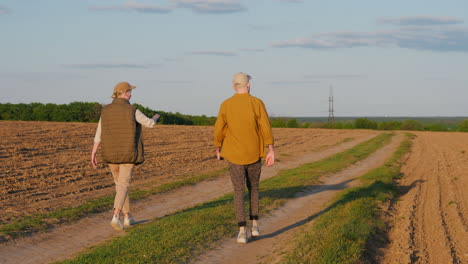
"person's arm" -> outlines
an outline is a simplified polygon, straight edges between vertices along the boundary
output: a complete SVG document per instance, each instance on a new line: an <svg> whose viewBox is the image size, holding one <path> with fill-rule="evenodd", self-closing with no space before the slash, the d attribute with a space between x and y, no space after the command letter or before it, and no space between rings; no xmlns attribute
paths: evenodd
<svg viewBox="0 0 468 264"><path fill-rule="evenodd" d="M93 148L91 156L91 162L94 168L96 169L98 164L96 156L100 143L101 142L94 142Z"/></svg>
<svg viewBox="0 0 468 264"><path fill-rule="evenodd" d="M270 167L271 166L275 163L275 158L274 147L271 143L270 145L268 145L269 150L267 155L265 159L265 163L266 167Z"/></svg>
<svg viewBox="0 0 468 264"><path fill-rule="evenodd" d="M224 114L224 109L223 105L221 105L216 122L214 126L214 144L216 147L216 158L219 160L223 159L222 158L220 152L221 154L221 149L223 142L225 134L225 132L226 122Z"/></svg>
<svg viewBox="0 0 468 264"><path fill-rule="evenodd" d="M260 100L259 101L259 114L257 122L259 126L260 133L265 145L266 146L270 145L274 145L274 141L272 133L271 125L269 119L264 103Z"/></svg>
<svg viewBox="0 0 468 264"><path fill-rule="evenodd" d="M91 156L91 162L94 168L96 169L98 164L96 156L101 140L101 119L99 119L98 126L96 130L93 148Z"/></svg>
<svg viewBox="0 0 468 264"><path fill-rule="evenodd" d="M265 163L266 167L270 167L271 166L275 163L274 142L271 126L269 120L268 114L265 107L264 103L260 100L260 105L258 122L260 130L261 135L264 141L264 143L269 149L267 154L265 158Z"/></svg>
<svg viewBox="0 0 468 264"><path fill-rule="evenodd" d="M156 124L161 115L157 114L155 115L151 118L149 118L139 110L137 109L135 113L135 117L137 122L144 126L148 128L153 128Z"/></svg>
<svg viewBox="0 0 468 264"><path fill-rule="evenodd" d="M98 124L95 135L94 142L100 142L101 140L101 119L100 117Z"/></svg>

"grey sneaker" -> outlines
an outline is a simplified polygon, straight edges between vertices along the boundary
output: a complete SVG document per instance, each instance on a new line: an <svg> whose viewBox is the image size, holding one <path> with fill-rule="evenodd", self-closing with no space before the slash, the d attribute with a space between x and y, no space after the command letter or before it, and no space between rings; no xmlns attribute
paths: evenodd
<svg viewBox="0 0 468 264"><path fill-rule="evenodd" d="M116 230L122 230L124 229L124 225L123 227L122 223L118 217L114 215L111 222L111 226Z"/></svg>
<svg viewBox="0 0 468 264"><path fill-rule="evenodd" d="M132 216L128 217L129 218L125 217L124 219L123 227L124 225L124 227L128 227L132 225L134 225L135 221Z"/></svg>
<svg viewBox="0 0 468 264"><path fill-rule="evenodd" d="M239 231L238 237L237 238L237 242L239 243L243 243L243 244L247 243L248 239L247 232L245 229L243 231Z"/></svg>
<svg viewBox="0 0 468 264"><path fill-rule="evenodd" d="M260 231L258 225L257 226L253 226L251 227L252 237L259 237L260 235Z"/></svg>

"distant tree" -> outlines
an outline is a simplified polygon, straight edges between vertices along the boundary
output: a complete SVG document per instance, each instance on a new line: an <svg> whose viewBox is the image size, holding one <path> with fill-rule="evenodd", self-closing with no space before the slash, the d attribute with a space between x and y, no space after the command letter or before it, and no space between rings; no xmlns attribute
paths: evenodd
<svg viewBox="0 0 468 264"><path fill-rule="evenodd" d="M402 130L407 130L420 131L424 130L424 129L423 125L419 122L415 120L404 120L400 128Z"/></svg>
<svg viewBox="0 0 468 264"><path fill-rule="evenodd" d="M69 121L68 118L70 114L68 113L67 112L66 106L62 104L58 105L52 104L47 104L46 107L50 107L51 111L51 120L49 121L53 121L64 122Z"/></svg>
<svg viewBox="0 0 468 264"><path fill-rule="evenodd" d="M15 116L17 116L19 120L29 121L32 120L32 108L30 104L26 104L20 103L22 104L18 104L14 109L15 113Z"/></svg>
<svg viewBox="0 0 468 264"><path fill-rule="evenodd" d="M457 124L457 131L462 132L468 132L468 119L466 119Z"/></svg>
<svg viewBox="0 0 468 264"><path fill-rule="evenodd" d="M447 131L449 130L448 127L438 123L437 124L433 124L429 125L426 127L425 126L425 130L432 131Z"/></svg>
<svg viewBox="0 0 468 264"><path fill-rule="evenodd" d="M282 118L275 118L271 120L271 126L274 127L287 127L287 125L286 121Z"/></svg>
<svg viewBox="0 0 468 264"><path fill-rule="evenodd" d="M399 130L401 127L402 123L399 121L383 121L385 122L380 122L378 125L378 129L381 130Z"/></svg>
<svg viewBox="0 0 468 264"><path fill-rule="evenodd" d="M99 121L101 112L103 107L101 104L97 103L90 103L92 104L92 108L90 112L88 114L89 122L97 122Z"/></svg>
<svg viewBox="0 0 468 264"><path fill-rule="evenodd" d="M328 122L323 124L322 128L335 129L342 129L344 128L344 124L341 122Z"/></svg>
<svg viewBox="0 0 468 264"><path fill-rule="evenodd" d="M320 122L314 122L310 124L310 127L313 128L323 128L324 124L325 123L318 121Z"/></svg>
<svg viewBox="0 0 468 264"><path fill-rule="evenodd" d="M45 108L45 105L41 103L31 103L32 107L32 116L33 120L40 121L44 121L48 120L48 114Z"/></svg>
<svg viewBox="0 0 468 264"><path fill-rule="evenodd" d="M296 118L291 118L293 119L289 119L287 123L287 127L290 128L298 128L299 126L299 125Z"/></svg>
<svg viewBox="0 0 468 264"><path fill-rule="evenodd" d="M354 124L351 122L345 122L343 126L343 129L355 129Z"/></svg>
<svg viewBox="0 0 468 264"><path fill-rule="evenodd" d="M377 122L369 120L370 119L364 118L359 118L354 121L354 127L358 129L377 129L378 125L377 126Z"/></svg>
<svg viewBox="0 0 468 264"><path fill-rule="evenodd" d="M203 116L190 116L191 121L192 119L193 125L208 126L214 125L216 118L214 117L208 117L205 115L201 115Z"/></svg>
<svg viewBox="0 0 468 264"><path fill-rule="evenodd" d="M44 104L35 102L28 104L21 103L19 104L14 104L8 103L4 104L0 103L0 120L25 120L48 121L71 122L97 122L99 119L103 105L95 102L74 102L67 104L51 104L53 103ZM138 104L132 104L146 115L151 117L157 114L161 115L160 123L165 124L188 125L212 125L216 122L216 117L208 117L204 115L200 116L186 115L179 113L170 113L162 111L156 111Z"/></svg>
<svg viewBox="0 0 468 264"><path fill-rule="evenodd" d="M8 112L8 104L0 104L0 120L8 120L9 115Z"/></svg>

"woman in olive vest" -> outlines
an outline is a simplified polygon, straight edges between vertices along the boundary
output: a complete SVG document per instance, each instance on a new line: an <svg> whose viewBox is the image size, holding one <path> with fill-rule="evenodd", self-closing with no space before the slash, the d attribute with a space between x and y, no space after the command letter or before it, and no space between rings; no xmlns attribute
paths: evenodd
<svg viewBox="0 0 468 264"><path fill-rule="evenodd" d="M102 110L95 137L91 158L92 165L96 169L98 164L96 156L97 151L100 145L103 162L107 163L113 176L116 187L116 193L114 201L114 213L111 224L116 230L120 230L133 224L134 220L130 214L129 194L128 189L134 166L144 162L144 152L141 132L142 125L149 128L153 128L159 117L157 114L151 118L146 117L143 113L130 104L130 100L132 92L136 87L131 85L127 82L120 82L114 87L113 100L111 104L105 106ZM124 219L123 224L120 218L121 211L124 215Z"/></svg>

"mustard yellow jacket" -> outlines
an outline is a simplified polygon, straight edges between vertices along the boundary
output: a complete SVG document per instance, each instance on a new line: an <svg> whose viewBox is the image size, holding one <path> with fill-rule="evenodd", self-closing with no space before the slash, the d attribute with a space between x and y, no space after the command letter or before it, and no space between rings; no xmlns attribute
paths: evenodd
<svg viewBox="0 0 468 264"><path fill-rule="evenodd" d="M226 100L221 104L214 130L214 145L221 148L221 156L234 164L245 165L254 163L265 156L265 147L274 143L272 132L267 112L264 103L259 99L247 93L243 94L236 94Z"/></svg>

